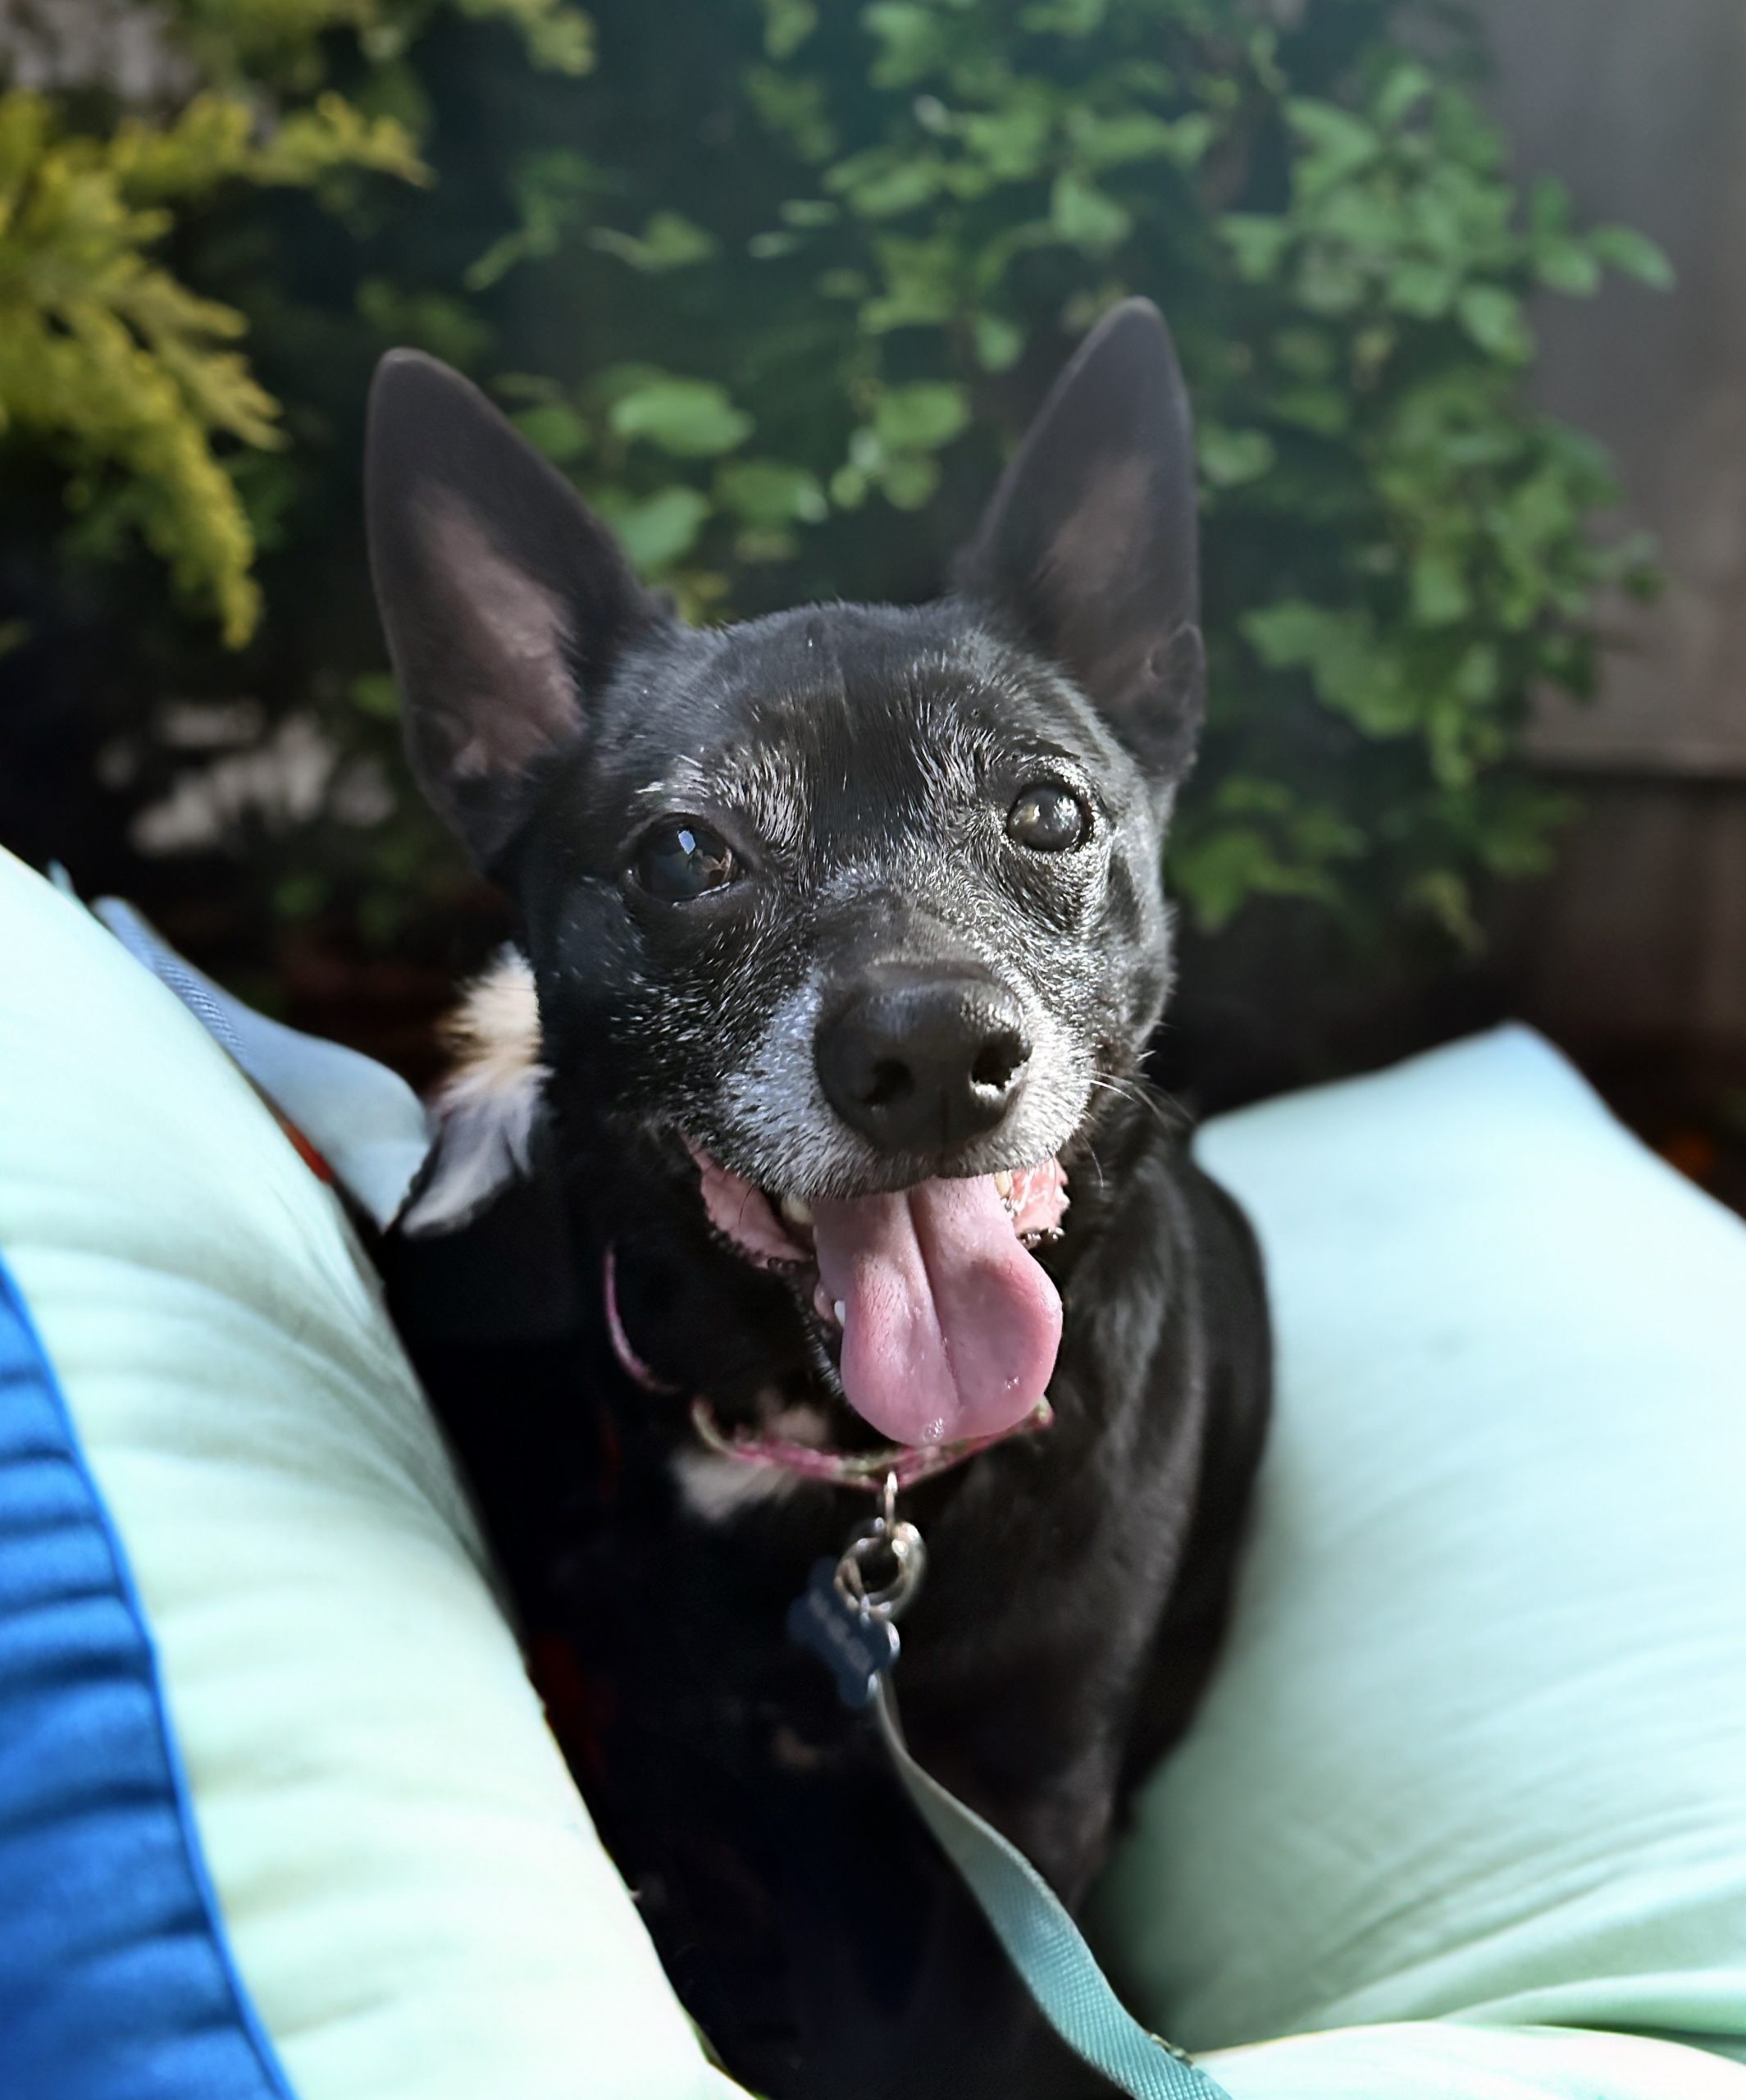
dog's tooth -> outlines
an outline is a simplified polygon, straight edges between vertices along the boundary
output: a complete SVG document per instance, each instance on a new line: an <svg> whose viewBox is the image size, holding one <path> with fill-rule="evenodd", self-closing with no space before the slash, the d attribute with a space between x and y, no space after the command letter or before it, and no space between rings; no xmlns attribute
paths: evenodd
<svg viewBox="0 0 1746 2100"><path fill-rule="evenodd" d="M1014 1192L1014 1183L1013 1173L1009 1171L1001 1171L993 1176L994 1184L997 1194L1004 1200L1010 1199Z"/></svg>
<svg viewBox="0 0 1746 2100"><path fill-rule="evenodd" d="M833 1315L839 1326L846 1326L846 1302L841 1299L833 1302L832 1308Z"/></svg>
<svg viewBox="0 0 1746 2100"><path fill-rule="evenodd" d="M791 1222L802 1226L809 1227L814 1224L814 1216L810 1206L801 1198L791 1194L782 1196L780 1207L782 1215Z"/></svg>

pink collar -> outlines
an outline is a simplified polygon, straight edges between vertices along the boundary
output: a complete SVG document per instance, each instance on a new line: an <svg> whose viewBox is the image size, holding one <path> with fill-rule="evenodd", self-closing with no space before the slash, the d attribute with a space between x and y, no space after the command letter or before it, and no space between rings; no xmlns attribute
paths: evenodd
<svg viewBox="0 0 1746 2100"><path fill-rule="evenodd" d="M747 1465L772 1468L830 1485L879 1494L892 1477L900 1489L935 1477L1003 1441L1047 1428L1055 1418L1048 1400L1041 1399L1029 1414L1010 1429L979 1437L933 1445L891 1445L855 1453L817 1448L785 1437L744 1430L727 1431L720 1425L707 1398L698 1395L691 1402L691 1419L702 1443L719 1455ZM626 1332L617 1297L615 1249L609 1244L603 1261L603 1292L608 1332L617 1359L628 1376L645 1392L671 1396L684 1390L656 1374L636 1351Z"/></svg>
<svg viewBox="0 0 1746 2100"><path fill-rule="evenodd" d="M614 1244L609 1243L603 1259L603 1290L606 1323L613 1352L622 1368L645 1392L670 1396L681 1391L682 1387L661 1378L638 1354L628 1337L619 1308L616 1283L616 1252Z"/></svg>

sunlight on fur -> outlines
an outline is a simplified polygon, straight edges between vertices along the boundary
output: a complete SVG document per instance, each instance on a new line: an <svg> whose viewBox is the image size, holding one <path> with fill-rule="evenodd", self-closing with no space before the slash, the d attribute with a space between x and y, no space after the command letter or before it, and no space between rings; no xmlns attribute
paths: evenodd
<svg viewBox="0 0 1746 2100"><path fill-rule="evenodd" d="M443 1030L455 1061L432 1106L439 1133L427 1179L401 1221L403 1229L416 1235L457 1230L527 1166L531 1140L549 1071L541 1060L540 1026L534 979L526 959L513 947L505 947L487 971L469 985Z"/></svg>

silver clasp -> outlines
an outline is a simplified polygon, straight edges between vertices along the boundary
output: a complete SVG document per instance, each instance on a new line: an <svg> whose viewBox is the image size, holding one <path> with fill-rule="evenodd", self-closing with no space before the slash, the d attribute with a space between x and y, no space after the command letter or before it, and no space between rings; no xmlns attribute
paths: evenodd
<svg viewBox="0 0 1746 2100"><path fill-rule="evenodd" d="M927 1554L921 1534L914 1524L896 1518L897 1475L889 1472L882 1488L880 1514L855 1533L839 1560L834 1578L836 1591L846 1606L868 1618L895 1622L913 1601L924 1577ZM869 1587L868 1576L882 1572L884 1565L891 1569L882 1583Z"/></svg>

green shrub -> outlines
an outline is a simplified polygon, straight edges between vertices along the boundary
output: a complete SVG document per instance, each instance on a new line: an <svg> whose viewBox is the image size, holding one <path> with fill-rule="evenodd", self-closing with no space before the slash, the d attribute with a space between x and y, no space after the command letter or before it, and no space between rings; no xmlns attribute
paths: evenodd
<svg viewBox="0 0 1746 2100"><path fill-rule="evenodd" d="M235 347L247 324L235 308L195 294L153 258L176 214L232 183L312 186L338 169L376 169L415 178L421 171L408 137L389 118L367 122L331 94L286 118L263 139L244 102L203 94L160 126L128 118L104 139L65 130L43 97L19 91L0 99L0 429L48 446L65 464L68 504L84 508L107 472L116 478L111 517L124 508L189 598L209 605L229 642L240 646L257 625L259 595L250 573L255 546L237 489L214 449L221 437L262 450L281 445L276 408Z"/></svg>
<svg viewBox="0 0 1746 2100"><path fill-rule="evenodd" d="M25 186L69 152L113 187L116 252L166 300L167 335L112 308L177 408L149 441L56 387L52 325L0 363L0 396L17 426L58 432L75 477L100 454L122 479L148 540L242 637L250 614L239 518L261 540L265 623L237 659L158 611L139 651L140 599L116 585L141 668L110 710L136 798L175 773L148 727L162 692L250 695L267 722L308 714L339 749L332 780L394 778L392 703L366 594L356 524L358 418L370 363L390 340L417 340L471 369L614 523L643 571L706 619L818 596L910 596L935 588L1002 454L1077 334L1125 292L1150 293L1170 316L1197 406L1204 501L1211 724L1174 845L1174 881L1201 932L1219 934L1258 896L1302 898L1362 942L1478 939L1477 889L1543 865L1559 807L1513 760L1531 692L1590 683L1598 589L1643 581L1643 549L1592 532L1615 491L1596 446L1524 405L1535 292L1586 296L1611 269L1659 283L1666 265L1637 235L1578 227L1556 183L1520 194L1475 95L1470 36L1374 0L881 0L855 10L793 0L599 0L583 19L540 0L413 8L372 0L182 0L177 15L212 80L262 82L300 115L207 172L175 192L181 282L148 259L164 230L115 170L127 130L70 139L16 96L0 116L25 129ZM283 915L328 911L381 938L454 878L454 861L400 795L358 797L240 843L260 897ZM326 211L240 184L323 180L341 162L349 172ZM18 296L16 220L0 229L0 310ZM235 314L281 422L236 359ZM160 137L217 121L198 103Z"/></svg>

